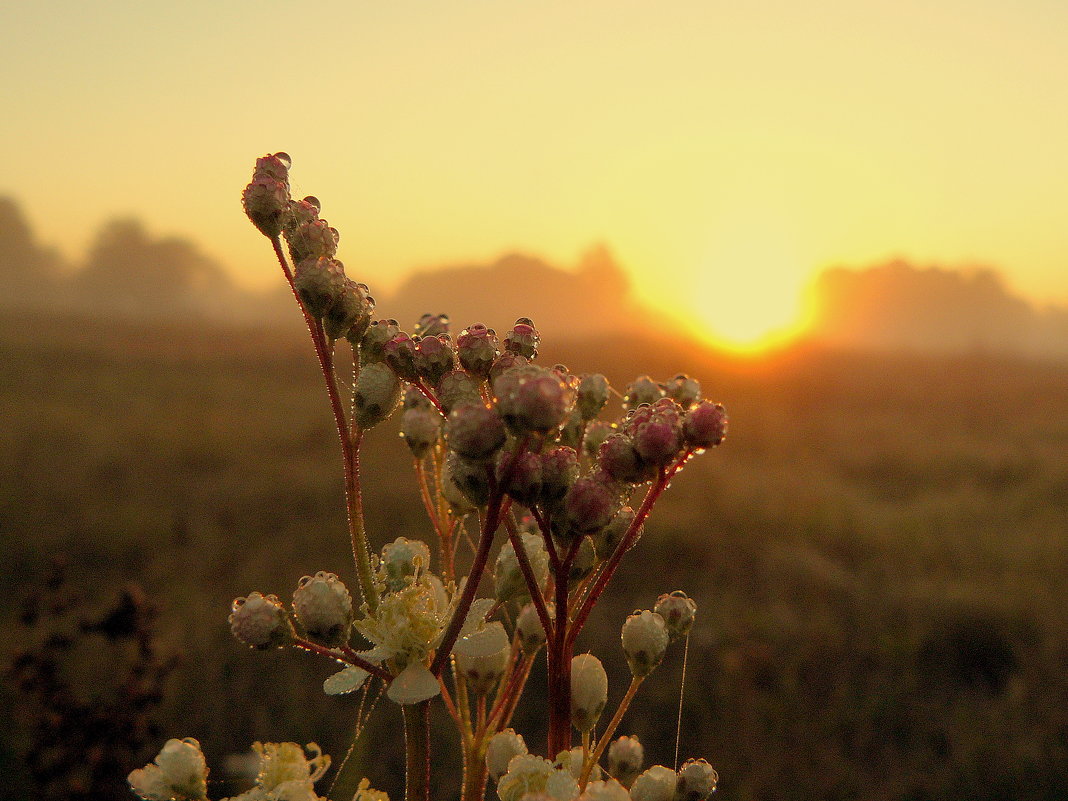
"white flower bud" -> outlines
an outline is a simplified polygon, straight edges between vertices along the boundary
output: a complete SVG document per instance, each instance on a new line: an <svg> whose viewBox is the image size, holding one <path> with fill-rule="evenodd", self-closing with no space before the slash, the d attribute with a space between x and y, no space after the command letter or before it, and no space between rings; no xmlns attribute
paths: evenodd
<svg viewBox="0 0 1068 801"><path fill-rule="evenodd" d="M510 541L502 546L495 563L494 578L497 600L504 602L519 598L529 597L529 591L514 549ZM533 573L540 587L546 581L549 569L549 557L542 537L536 534L521 534L521 540Z"/></svg>
<svg viewBox="0 0 1068 801"><path fill-rule="evenodd" d="M599 659L589 653L573 657L571 665L571 711L572 723L579 731L584 732L591 730L598 720L604 709L607 699L608 682L607 675Z"/></svg>
<svg viewBox="0 0 1068 801"><path fill-rule="evenodd" d="M465 678L472 693L477 696L486 694L493 688L503 675L508 664L512 646L506 640L504 647L489 655L471 656L455 650L456 665L457 669Z"/></svg>
<svg viewBox="0 0 1068 801"><path fill-rule="evenodd" d="M688 634L692 626L696 611L696 603L683 592L677 590L667 594L661 595L655 606L655 612L663 618L671 639Z"/></svg>
<svg viewBox="0 0 1068 801"><path fill-rule="evenodd" d="M585 790L579 797L579 801L630 801L630 795L625 787L613 777L603 781L590 781L587 785Z"/></svg>
<svg viewBox="0 0 1068 801"><path fill-rule="evenodd" d="M529 603L521 610L516 623L516 629L523 650L528 654L535 653L546 641L546 634L541 622L537 609L533 603ZM546 603L547 610L550 617L555 613L554 603Z"/></svg>
<svg viewBox="0 0 1068 801"><path fill-rule="evenodd" d="M663 619L660 615L648 610L628 616L622 628L621 637L623 649L632 673L636 677L645 678L661 663L669 641L669 635Z"/></svg>
<svg viewBox="0 0 1068 801"><path fill-rule="evenodd" d="M346 587L335 574L321 571L314 576L306 576L301 579L293 596L293 607L298 620L310 637L329 646L343 645L348 642L353 615L352 600Z"/></svg>
<svg viewBox="0 0 1068 801"><path fill-rule="evenodd" d="M198 741L192 738L182 740L174 739L169 740L155 759L154 763L133 771L128 775L128 781L133 791L146 801L199 801L207 798L207 781L208 769Z"/></svg>
<svg viewBox="0 0 1068 801"><path fill-rule="evenodd" d="M579 794L579 785L571 772L565 769L555 769L547 776L545 787L545 794L556 801L574 801Z"/></svg>
<svg viewBox="0 0 1068 801"><path fill-rule="evenodd" d="M528 749L522 736L513 729L509 728L494 734L489 740L486 751L486 761L489 774L494 781L498 781L507 771L509 763L513 757L528 753Z"/></svg>
<svg viewBox="0 0 1068 801"><path fill-rule="evenodd" d="M623 786L629 788L641 772L642 765L644 761L644 749L636 736L621 736L610 744L607 754L607 765L609 774L616 778Z"/></svg>
<svg viewBox="0 0 1068 801"><path fill-rule="evenodd" d="M563 751L559 753L555 762L556 767L568 770L576 780L581 778L585 758L586 754L581 746L576 746L568 751ZM589 780L598 780L602 778L602 772L599 766L595 764L592 767Z"/></svg>
<svg viewBox="0 0 1068 801"><path fill-rule="evenodd" d="M519 801L529 793L545 793L545 783L554 769L552 763L548 760L532 754L519 754L510 760L506 774L499 779L497 790L500 801Z"/></svg>
<svg viewBox="0 0 1068 801"><path fill-rule="evenodd" d="M233 601L229 621L232 632L238 640L254 648L263 650L284 645L292 638L292 632L284 608L275 595L264 596L257 591L244 598L238 598Z"/></svg>
<svg viewBox="0 0 1068 801"><path fill-rule="evenodd" d="M677 783L677 776L675 772L663 766L657 765L650 768L638 776L630 790L631 801L673 801L675 791Z"/></svg>
<svg viewBox="0 0 1068 801"><path fill-rule="evenodd" d="M386 419L396 409L400 396L401 384L395 373L388 366L381 362L374 362L362 366L357 378L354 396L355 422L362 429L369 429Z"/></svg>
<svg viewBox="0 0 1068 801"><path fill-rule="evenodd" d="M704 801L715 791L718 780L718 774L705 759L691 759L684 763L678 772L678 782L675 794L675 801Z"/></svg>
<svg viewBox="0 0 1068 801"><path fill-rule="evenodd" d="M396 591L404 587L408 578L415 575L418 569L424 571L429 568L430 560L430 550L428 545L420 540L410 540L404 537L398 537L394 542L383 546L381 555L382 559L382 569L384 573L387 586L391 591Z"/></svg>

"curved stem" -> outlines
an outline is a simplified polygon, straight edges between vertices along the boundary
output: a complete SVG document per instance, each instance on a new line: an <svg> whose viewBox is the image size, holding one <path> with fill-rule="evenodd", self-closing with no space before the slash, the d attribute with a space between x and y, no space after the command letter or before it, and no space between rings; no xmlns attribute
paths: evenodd
<svg viewBox="0 0 1068 801"><path fill-rule="evenodd" d="M336 661L359 667L364 670L388 683L394 677L383 668L364 659L347 645L337 650L324 646L298 636L293 642L294 647L330 658Z"/></svg>

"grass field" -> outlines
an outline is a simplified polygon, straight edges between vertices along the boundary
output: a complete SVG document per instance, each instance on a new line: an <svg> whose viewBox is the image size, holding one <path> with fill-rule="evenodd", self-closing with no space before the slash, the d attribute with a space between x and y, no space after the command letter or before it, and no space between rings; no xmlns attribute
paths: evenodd
<svg viewBox="0 0 1068 801"><path fill-rule="evenodd" d="M688 345L609 340L547 344L541 362L606 373L618 389L640 372L662 379L688 371L731 413L731 433L725 446L695 461L677 479L602 603L580 647L594 649L609 669L611 709L629 677L617 640L624 614L677 587L695 596L700 608L690 644L680 757L706 756L720 772L722 799L1065 799L1068 789L1068 367L975 355L954 358L791 351L753 362L731 361ZM294 653L253 654L233 641L225 624L229 601L254 589L289 596L299 576L324 568L353 577L345 532L338 449L309 348L287 332L201 330L11 317L0 321L0 572L6 592L0 607L9 654L26 635L16 622L20 599L38 583L57 553L70 560L72 582L94 604L105 604L126 582L139 581L160 609L159 628L167 647L184 655L157 716L167 736L197 736L215 763L256 739L318 741L329 753L343 754L356 700L323 697L319 683L330 668ZM389 423L371 433L365 452L365 487L372 542L426 535L406 450ZM632 706L622 728L642 737L650 761L672 764L683 653L674 649ZM399 715L382 703L361 752L372 780L398 798ZM27 792L16 761L26 735L8 720L0 737L9 798ZM108 667L91 660L70 666L88 693L98 692ZM539 748L543 738L532 702L516 720Z"/></svg>

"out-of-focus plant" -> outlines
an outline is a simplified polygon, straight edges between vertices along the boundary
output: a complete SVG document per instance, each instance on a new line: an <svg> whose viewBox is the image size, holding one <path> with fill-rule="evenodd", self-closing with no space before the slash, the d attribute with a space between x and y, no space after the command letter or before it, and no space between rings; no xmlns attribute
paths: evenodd
<svg viewBox="0 0 1068 801"><path fill-rule="evenodd" d="M356 600L335 573L323 572L301 578L289 604L257 591L234 601L229 621L235 637L253 649L299 648L344 665L323 683L327 694L345 694L380 683L402 714L406 747L405 798L420 801L431 798L429 707L440 698L456 726L463 767L463 801L482 800L491 778L502 801L549 797L561 801L702 801L714 791L718 776L706 760L690 760L677 770L657 765L642 772L643 748L633 736L613 739L629 704L674 641L688 634L696 605L681 590L660 596L653 609L633 613L622 625L621 644L633 678L620 704L598 733L608 697L608 678L597 656L575 652L579 634L624 557L640 540L645 522L671 481L692 457L723 442L728 422L722 406L702 399L699 383L683 374L661 384L643 375L625 389L618 418L606 420L613 391L601 374L573 375L564 365L537 366L540 336L532 320L522 318L502 337L483 324L469 324L453 339L447 316L426 314L408 334L393 319L378 319L367 286L349 279L337 255L339 233L322 218L316 198L290 199L288 155L279 152L259 159L242 201L250 220L268 238L309 330L340 441L349 532L358 583ZM397 412L428 521L428 541L397 538L373 549L365 527L360 478L360 455L365 433ZM316 800L314 785L330 764L315 745L255 744L261 765L256 786L239 799ZM129 775L132 788L147 801L206 800L208 768L196 740L170 740L153 763ZM540 654L545 650L548 738L539 756L509 724ZM385 797L344 765L329 798L379 801ZM340 346L349 351L353 379L344 393L336 362ZM493 595L479 597L485 574L492 574ZM460 551L463 542L472 542L470 561Z"/></svg>

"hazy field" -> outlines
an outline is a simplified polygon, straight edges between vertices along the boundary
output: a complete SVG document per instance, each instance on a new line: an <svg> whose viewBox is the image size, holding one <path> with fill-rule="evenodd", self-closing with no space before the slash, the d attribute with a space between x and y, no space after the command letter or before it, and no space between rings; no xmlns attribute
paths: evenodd
<svg viewBox="0 0 1068 801"><path fill-rule="evenodd" d="M675 481L581 643L603 657L611 679L610 706L623 693L628 673L617 640L624 614L677 587L696 597L700 612L690 646L681 756L705 756L720 770L722 799L1064 799L1068 788L1068 368L991 359L789 353L761 363L732 363L689 347L607 341L546 346L542 362L564 361L574 372L604 371L618 388L640 372L664 379L679 371L691 372L731 413L731 434L724 447L697 460ZM256 589L288 596L301 575L325 568L351 578L336 442L309 349L287 336L175 328L146 332L138 327L12 318L0 322L0 569L6 590L0 610L11 651L25 635L14 621L21 597L42 579L53 553L71 559L75 583L102 605L125 583L137 579L161 608L159 625L169 647L185 655L158 716L168 736L197 736L216 763L256 739L318 741L330 753L342 753L356 701L323 697L319 683L330 668L295 653L253 654L231 639L225 622L230 599ZM406 450L389 424L371 434L366 449L366 496L373 542L425 535ZM639 695L622 728L640 734L650 759L671 765L682 653L675 649ZM381 704L366 768L376 785L397 792L396 750L379 744L399 730L397 710ZM14 756L24 739L18 728L6 724L0 738L8 797L22 797ZM516 724L541 748L543 736L521 715ZM101 682L101 667L86 665L89 689Z"/></svg>

